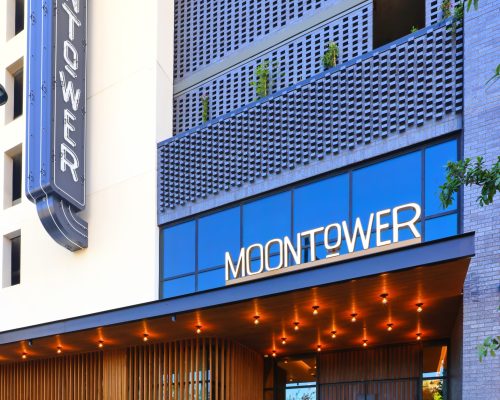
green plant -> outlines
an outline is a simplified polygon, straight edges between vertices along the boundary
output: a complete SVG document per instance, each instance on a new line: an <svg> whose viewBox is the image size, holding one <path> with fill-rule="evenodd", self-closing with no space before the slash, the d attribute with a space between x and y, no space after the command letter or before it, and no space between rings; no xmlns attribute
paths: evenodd
<svg viewBox="0 0 500 400"><path fill-rule="evenodd" d="M255 80L249 83L255 88L257 99L263 98L269 95L270 79L269 61L265 60L256 67L255 74Z"/></svg>
<svg viewBox="0 0 500 400"><path fill-rule="evenodd" d="M209 98L208 94L205 94L201 96L202 114L202 119L203 123L204 123L208 122L209 118Z"/></svg>
<svg viewBox="0 0 500 400"><path fill-rule="evenodd" d="M443 20L449 18L451 15L451 0L443 0L440 7L442 12L442 18Z"/></svg>
<svg viewBox="0 0 500 400"><path fill-rule="evenodd" d="M448 162L446 169L446 182L439 187L441 191L439 196L442 205L445 209L452 204L454 194L458 192L461 185L471 186L476 185L481 187L481 193L478 199L480 207L491 204L496 193L500 191L500 156L498 156L497 162L489 169L485 168L483 157L477 157L476 161L473 165L471 158L455 162Z"/></svg>
<svg viewBox="0 0 500 400"><path fill-rule="evenodd" d="M481 344L477 346L478 354L480 362L482 362L484 357L491 356L493 357L496 356L496 352L500 350L500 336L493 337L489 335ZM500 305L497 310L500 312Z"/></svg>
<svg viewBox="0 0 500 400"><path fill-rule="evenodd" d="M464 13L464 7L463 2L460 1L454 8L453 18L452 31L454 35L455 35L457 27L461 25L463 23Z"/></svg>
<svg viewBox="0 0 500 400"><path fill-rule="evenodd" d="M412 26L410 32L413 33L417 32L418 31L418 27L414 26Z"/></svg>
<svg viewBox="0 0 500 400"><path fill-rule="evenodd" d="M337 62L339 54L339 50L338 45L334 42L333 41L328 44L328 48L322 58L322 63L325 69L329 69L335 67L337 64Z"/></svg>

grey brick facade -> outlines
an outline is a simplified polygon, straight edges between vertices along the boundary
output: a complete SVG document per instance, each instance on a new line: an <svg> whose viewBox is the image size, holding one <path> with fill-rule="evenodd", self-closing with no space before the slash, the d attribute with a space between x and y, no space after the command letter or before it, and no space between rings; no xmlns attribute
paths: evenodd
<svg viewBox="0 0 500 400"><path fill-rule="evenodd" d="M471 400L480 399L500 399L500 357L488 358L481 364L478 360L476 347L486 336L500 333L500 314L496 312L500 302L500 196L496 197L493 205L480 208L476 202L479 192L477 188L465 188L463 210L464 216L464 231L476 231L476 254L471 263L464 288L463 355L463 399ZM472 10L465 14L465 18L464 139L464 157L484 156L488 166L500 155L500 81L487 87L486 82L493 74L494 69L500 62L500 2L496 0L480 0L478 11Z"/></svg>

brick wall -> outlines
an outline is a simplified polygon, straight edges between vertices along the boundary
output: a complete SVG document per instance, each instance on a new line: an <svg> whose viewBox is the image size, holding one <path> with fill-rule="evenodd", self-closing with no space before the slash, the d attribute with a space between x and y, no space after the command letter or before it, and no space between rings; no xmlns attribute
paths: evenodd
<svg viewBox="0 0 500 400"><path fill-rule="evenodd" d="M500 399L500 357L488 358L481 364L478 360L476 347L487 335L500 334L500 314L495 311L500 304L500 196L496 197L493 205L480 208L476 201L479 192L477 188L465 188L464 193L464 231L476 231L476 255L471 263L464 288L463 398L468 400L481 399ZM490 86L484 84L493 74L494 69L500 62L500 2L496 0L480 0L478 11L472 10L465 15L465 52L464 157L484 156L489 167L500 153L500 81Z"/></svg>

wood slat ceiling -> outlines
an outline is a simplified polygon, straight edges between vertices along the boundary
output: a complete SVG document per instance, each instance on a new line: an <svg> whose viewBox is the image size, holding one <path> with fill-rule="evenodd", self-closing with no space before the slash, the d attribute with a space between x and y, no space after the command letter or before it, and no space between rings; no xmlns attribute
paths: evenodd
<svg viewBox="0 0 500 400"><path fill-rule="evenodd" d="M117 348L135 345L143 340L144 333L148 334L149 341L170 341L196 337L196 327L201 326L201 336L231 338L263 354L271 354L274 349L279 356L305 353L316 350L319 343L322 350L328 350L359 347L366 338L369 346L414 341L417 332L421 332L423 340L439 339L449 337L461 302L462 288L470 259L462 259L436 265L420 267L394 273L385 274L238 303L176 315L174 322L170 316L43 338L33 340L33 345L23 342L0 346L0 362L18 361L24 351L30 359L56 356L57 347L61 346L64 353L94 351L100 339L104 341L104 348ZM389 293L388 304L382 304L381 293ZM423 313L416 312L416 303L423 303ZM356 323L351 322L351 313L358 313ZM260 315L258 326L254 324L254 315ZM393 331L387 332L387 323L393 323ZM314 315L312 306L319 306L318 315ZM298 332L293 329L295 321L300 323ZM331 338L331 330L338 332L335 340ZM281 344L282 337L286 337L286 345Z"/></svg>

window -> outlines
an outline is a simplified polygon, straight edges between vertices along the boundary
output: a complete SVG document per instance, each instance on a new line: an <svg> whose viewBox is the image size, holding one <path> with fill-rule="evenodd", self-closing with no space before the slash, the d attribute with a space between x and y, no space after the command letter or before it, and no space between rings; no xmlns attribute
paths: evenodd
<svg viewBox="0 0 500 400"><path fill-rule="evenodd" d="M423 365L422 388L422 400L433 400L437 398L444 400L448 399L447 376L447 359L448 347L445 345L430 345L423 348Z"/></svg>
<svg viewBox="0 0 500 400"><path fill-rule="evenodd" d="M23 114L23 69L19 69L13 74L14 82L14 92L13 103L13 119L17 118Z"/></svg>
<svg viewBox="0 0 500 400"><path fill-rule="evenodd" d="M304 184L298 184L283 191L260 198L243 201L228 208L196 217L187 222L168 226L163 229L163 297L169 297L217 288L225 286L225 253L229 252L235 262L238 258L241 248L257 243L263 245L272 239L288 236L294 242L298 233L330 224L345 221L352 226L358 216L365 224L371 213L413 202L422 205L422 218L416 225L426 241L443 238L457 234L459 224L457 204L446 210L439 208L438 189L444 180L445 166L448 160L457 160L458 145L456 140L449 140L442 143L424 146L417 150L351 169L342 173ZM302 238L302 264L313 260L308 236ZM326 258L323 234L317 236L316 260ZM251 266L252 271L260 267L260 254L252 253ZM279 263L278 251L271 246L271 268ZM414 238L409 228L404 228L400 234L401 240ZM382 240L392 239L392 227L382 232ZM345 240L339 254L347 254L347 245ZM361 250L362 243L359 239L354 249ZM375 246L376 235L371 234L372 246ZM413 211L409 210L408 219L413 216ZM336 237L330 237L331 242L335 242ZM385 222L392 223L389 216ZM331 235L337 234L334 228Z"/></svg>
<svg viewBox="0 0 500 400"><path fill-rule="evenodd" d="M21 145L18 145L13 149L5 153L4 158L4 208L8 208L21 202L22 190L22 160Z"/></svg>
<svg viewBox="0 0 500 400"><path fill-rule="evenodd" d="M7 123L19 117L23 114L24 90L24 81L23 59L20 59L7 68L5 78L5 87L9 95L9 99L5 106L6 123Z"/></svg>
<svg viewBox="0 0 500 400"><path fill-rule="evenodd" d="M21 280L20 272L21 270L21 236L19 231L18 231L4 237L3 249L4 253L3 260L3 272L2 277L3 287L8 287L20 284Z"/></svg>
<svg viewBox="0 0 500 400"><path fill-rule="evenodd" d="M14 29L15 35L16 35L22 31L24 30L24 0L15 0L15 17L14 15L15 23Z"/></svg>

